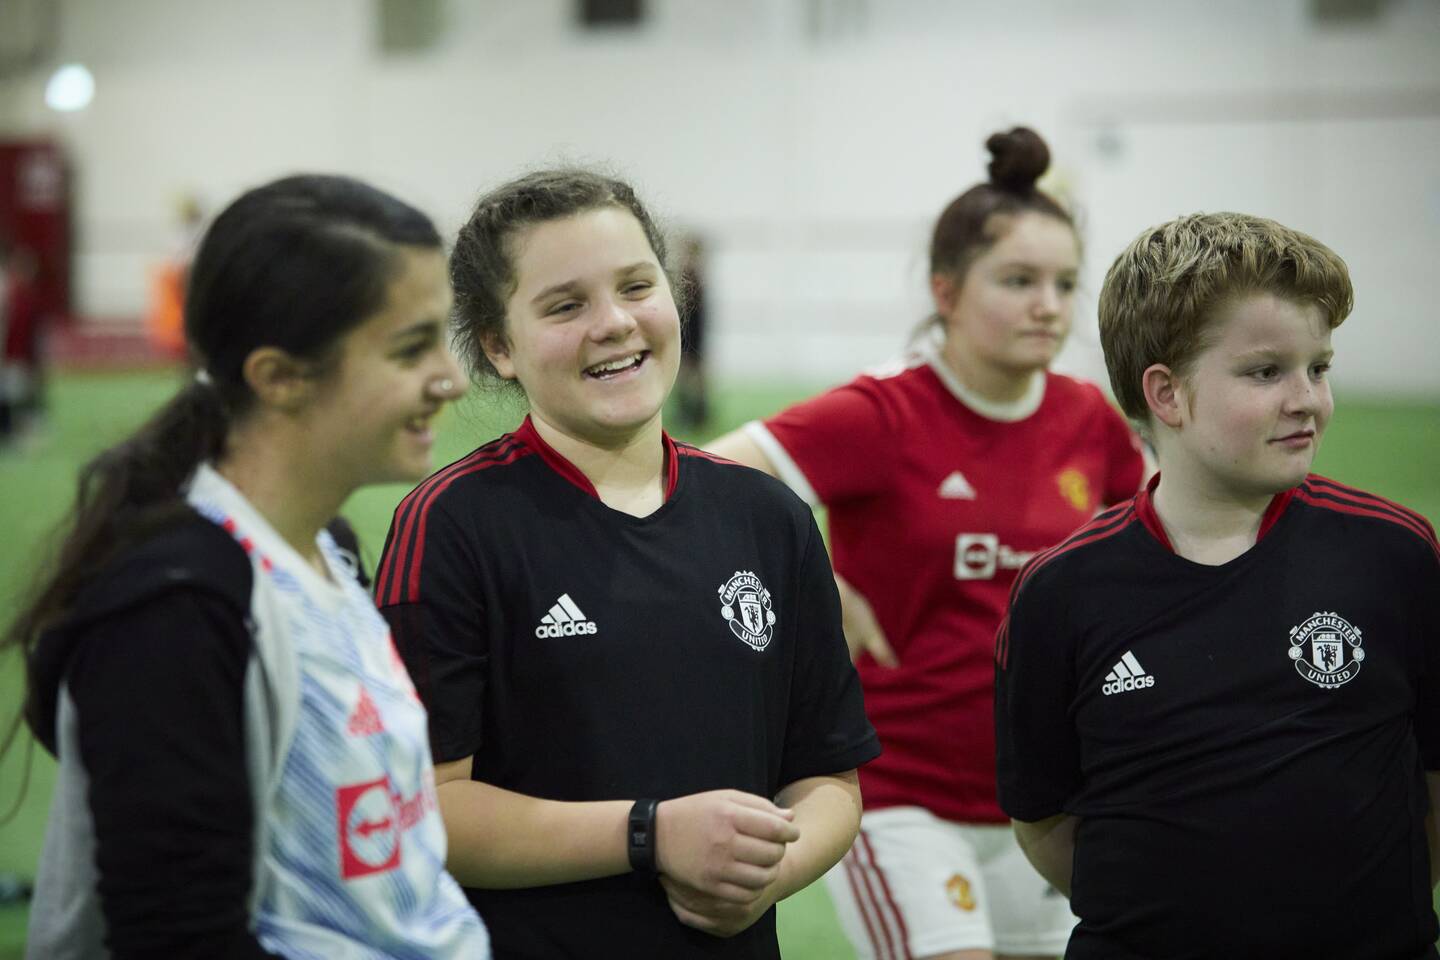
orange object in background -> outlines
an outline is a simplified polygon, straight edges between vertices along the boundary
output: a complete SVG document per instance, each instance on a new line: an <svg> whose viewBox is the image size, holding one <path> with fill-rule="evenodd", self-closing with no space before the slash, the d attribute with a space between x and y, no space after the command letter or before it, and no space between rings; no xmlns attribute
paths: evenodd
<svg viewBox="0 0 1440 960"><path fill-rule="evenodd" d="M147 335L156 352L163 356L175 358L183 357L185 352L184 327L184 304L187 264L171 261L152 270L150 288L150 304L146 319Z"/></svg>

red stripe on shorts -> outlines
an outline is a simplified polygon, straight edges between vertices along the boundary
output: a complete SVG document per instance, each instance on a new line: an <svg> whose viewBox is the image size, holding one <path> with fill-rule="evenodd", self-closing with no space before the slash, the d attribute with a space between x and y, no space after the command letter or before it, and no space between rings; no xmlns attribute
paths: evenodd
<svg viewBox="0 0 1440 960"><path fill-rule="evenodd" d="M856 843L863 851L866 859L872 869L866 873L867 882L871 875L878 881L883 897L883 903L878 898L875 902L882 919L893 918L894 924L898 931L898 935L886 924L888 934L894 937L899 947L899 956L906 960L913 960L908 945L908 931L900 910L890 890L883 871L876 860L867 834L862 828L858 834Z"/></svg>
<svg viewBox="0 0 1440 960"><path fill-rule="evenodd" d="M887 941L877 937L876 930L878 919L872 924L871 913L872 908L861 888L864 881L862 874L863 868L858 864L853 847L842 860L853 899L859 912L874 953L878 960L894 960Z"/></svg>

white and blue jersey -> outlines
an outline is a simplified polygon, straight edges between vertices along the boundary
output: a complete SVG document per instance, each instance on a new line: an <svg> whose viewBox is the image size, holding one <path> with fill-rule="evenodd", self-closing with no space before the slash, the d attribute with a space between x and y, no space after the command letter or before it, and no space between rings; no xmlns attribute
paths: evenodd
<svg viewBox="0 0 1440 960"><path fill-rule="evenodd" d="M292 717L282 711L273 729L274 760L270 771L252 769L252 777L267 778L253 900L254 929L263 947L289 957L334 960L339 957L472 958L488 953L484 927L457 884L444 870L447 840L438 808L424 709L392 643L389 628L353 575L327 532L317 540L329 572L328 579L299 556L230 484L208 467L200 468L189 492L190 505L232 535L250 558L254 574L251 613L260 669L270 672L272 688L283 691L293 677L299 701Z"/></svg>

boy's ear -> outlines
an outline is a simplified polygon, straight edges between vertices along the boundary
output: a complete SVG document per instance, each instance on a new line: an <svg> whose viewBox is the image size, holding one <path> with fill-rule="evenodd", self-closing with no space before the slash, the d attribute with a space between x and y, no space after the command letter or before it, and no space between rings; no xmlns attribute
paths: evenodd
<svg viewBox="0 0 1440 960"><path fill-rule="evenodd" d="M298 410L310 399L316 384L312 364L274 346L264 346L250 352L242 365L242 376L261 404L288 413Z"/></svg>
<svg viewBox="0 0 1440 960"><path fill-rule="evenodd" d="M481 339L481 344L483 351L502 379L511 380L516 378L514 365L511 359L508 342L502 334L490 333L484 335Z"/></svg>
<svg viewBox="0 0 1440 960"><path fill-rule="evenodd" d="M935 273L930 276L930 288L937 313L942 317L948 317L952 311L958 294L958 284L954 278L945 274Z"/></svg>
<svg viewBox="0 0 1440 960"><path fill-rule="evenodd" d="M1144 396L1151 413L1158 422L1173 429L1181 428L1184 413L1183 386L1179 377L1166 365L1157 363L1150 366L1142 373L1142 385Z"/></svg>

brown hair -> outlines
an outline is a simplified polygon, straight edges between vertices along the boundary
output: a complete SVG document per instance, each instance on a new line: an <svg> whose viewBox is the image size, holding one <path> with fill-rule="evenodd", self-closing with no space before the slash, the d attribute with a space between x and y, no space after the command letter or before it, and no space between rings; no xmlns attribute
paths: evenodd
<svg viewBox="0 0 1440 960"><path fill-rule="evenodd" d="M930 272L961 279L972 263L1005 234L1010 218L1028 211L1053 217L1074 228L1073 218L1058 202L1034 185L1050 166L1050 152L1043 139L1030 128L1017 127L1008 132L998 132L987 138L986 147L993 156L988 166L989 181L972 187L954 199L939 216L933 230L930 248Z"/></svg>
<svg viewBox="0 0 1440 960"><path fill-rule="evenodd" d="M457 238L450 260L450 277L455 296L453 322L456 349L467 362L477 381L499 382L500 377L484 351L485 340L493 336L504 337L507 302L517 282L512 243L515 233L529 226L610 206L631 212L641 226L670 283L677 306L683 312L685 290L670 267L665 236L627 182L579 167L539 170L503 184L482 196Z"/></svg>
<svg viewBox="0 0 1440 960"><path fill-rule="evenodd" d="M1149 412L1142 386L1143 372L1153 364L1163 364L1183 378L1207 343L1206 336L1218 308L1248 294L1268 293L1292 302L1320 306L1331 330L1340 325L1353 308L1353 289L1345 262L1323 243L1274 221L1239 213L1191 214L1145 230L1117 258L1106 275L1098 303L1100 337L1112 388L1123 411L1136 422L1147 423Z"/></svg>

